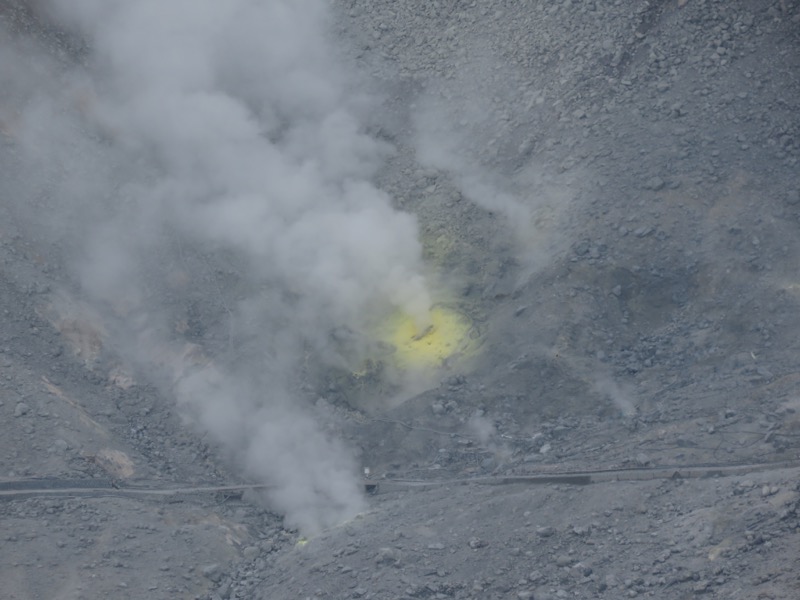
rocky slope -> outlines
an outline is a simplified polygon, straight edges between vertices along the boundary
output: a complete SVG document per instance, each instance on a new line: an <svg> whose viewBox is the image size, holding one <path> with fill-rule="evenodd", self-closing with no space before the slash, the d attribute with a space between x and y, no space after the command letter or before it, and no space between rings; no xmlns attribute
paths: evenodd
<svg viewBox="0 0 800 600"><path fill-rule="evenodd" d="M371 134L392 144L394 151L374 178L398 209L417 215L423 254L432 276L473 324L479 350L470 361L454 362L427 391L399 398L387 382L313 368L298 375L296 391L335 435L349 444L370 476L366 510L353 520L305 540L254 490L205 490L239 483L245 478L223 449L185 423L157 373L145 372L118 347L115 314L86 300L50 240L36 239L12 201L17 142L10 124L0 130L4 201L0 203L0 512L3 523L0 578L5 598L533 598L706 597L794 599L797 595L800 410L797 367L800 192L800 5L792 0L556 2L377 2L336 0L332 27L343 53L379 100L366 119ZM236 279L237 262L189 249L187 272L198 277L163 296L171 318L186 320L179 337L184 351L228 364L225 308L250 282ZM1 16L16 29L47 37L49 25L7 1ZM597 472L577 480L513 481L511 476ZM169 495L130 495L129 490L179 490ZM46 477L27 495L22 482Z"/></svg>

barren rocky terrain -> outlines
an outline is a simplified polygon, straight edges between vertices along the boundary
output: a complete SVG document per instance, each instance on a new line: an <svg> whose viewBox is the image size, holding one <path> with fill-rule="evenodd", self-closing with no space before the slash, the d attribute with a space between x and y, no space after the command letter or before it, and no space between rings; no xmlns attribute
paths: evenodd
<svg viewBox="0 0 800 600"><path fill-rule="evenodd" d="M0 68L0 594L9 599L180 598L548 599L565 598L754 598L795 600L800 594L800 367L800 3L794 0L406 1L334 0L327 25L337 51L365 95L362 129L387 148L369 181L387 195L394 210L415 215L423 263L446 303L471 323L469 351L438 366L434 378L410 387L376 369L355 372L325 361L327 348L310 343L287 368L290 395L333 449L345 447L363 497L356 517L309 532L269 490L288 485L320 496L320 474L335 468L304 448L303 428L258 458L287 467L262 478L184 397L186 382L225 389L219 381L264 372L252 385L269 393L273 369L283 368L283 354L258 353L265 331L293 347L277 316L235 309L248 298L271 299L262 280L245 274L245 259L221 246L168 232L143 253L146 276L99 301L73 261L96 213L79 208L56 224L41 225L59 206L60 171L31 169L25 154L24 97L7 63ZM17 61L41 52L67 64L91 62L92 44L36 6L0 1L3 52ZM299 291L286 305L306 307ZM123 184L97 193L125 195Z"/></svg>

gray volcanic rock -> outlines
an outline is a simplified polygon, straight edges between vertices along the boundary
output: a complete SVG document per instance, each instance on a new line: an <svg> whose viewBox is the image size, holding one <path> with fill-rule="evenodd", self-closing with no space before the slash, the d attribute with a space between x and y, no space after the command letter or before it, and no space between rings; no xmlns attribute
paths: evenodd
<svg viewBox="0 0 800 600"><path fill-rule="evenodd" d="M383 367L356 369L347 361L360 350L358 332L344 326L314 338L315 329L334 300L304 304L304 292L324 288L324 269L306 277L278 276L271 262L303 254L290 245L260 262L222 237L193 236L191 221L168 224L126 280L99 301L79 264L86 224L77 219L47 225L63 194L94 195L90 175L107 163L82 164L81 179L68 178L81 139L103 156L139 148L140 138L117 139L113 123L132 114L93 111L91 95L78 93L58 110L84 115L64 130L41 132L37 101L64 83L34 78L43 65L92 63L95 40L80 35L73 14L51 2L0 1L0 50L15 48L0 68L0 447L0 581L8 598L340 598L407 599L691 597L796 599L800 493L800 381L796 362L800 325L800 187L800 5L794 0L547 1L493 2L337 0L331 4L329 51L354 74L345 89L371 168L349 162L347 149L314 139L315 130L291 129L296 110L313 122L318 107L343 91L322 85L275 108L261 99L289 81L252 81L228 62L215 82L222 89L246 89L252 114L274 126L258 134L291 147L306 176L323 163L341 171L319 175L333 199L350 185L375 186L386 220L413 216L426 277L471 326L468 350L444 362L434 378L399 382ZM152 167L159 149L146 147L140 163L124 166L147 175L100 190L132 211L147 185L160 180L167 195L193 192ZM310 513L354 482L365 489L357 515L308 532L285 515ZM381 218L359 228L328 204L326 232L312 260L337 262L323 239L383 246ZM43 155L39 180L22 167L24 149L48 139L66 142L67 154ZM282 396L306 425L295 436L267 403ZM192 396L217 393L226 401L213 405L218 430L203 424ZM240 405L220 391L247 385L254 371L257 392ZM219 152L217 159L239 174L252 156ZM347 119L331 120L326 141L348 139ZM187 26L210 27L209 3L186 17ZM259 23L243 23L242 47L263 39ZM274 48L315 49L314 40L297 35ZM341 447L357 473L339 479ZM194 156L190 133L214 125L196 121L187 130L186 156ZM14 60L28 65L32 79L11 77ZM103 202L82 213L102 224ZM260 310L271 303L286 311L265 318ZM149 220L124 226L144 237ZM272 234L276 239L292 228L289 216ZM349 259L367 265L374 254L361 251ZM253 410L248 419L230 417L242 405ZM312 333L293 338L285 321ZM325 453L311 451L311 440L326 440ZM162 52L157 64L170 69L172 53ZM285 75L309 75L299 63ZM295 494L274 493L287 480ZM278 387L266 374L287 373ZM303 83L330 81L317 72ZM115 254L111 267L131 266Z"/></svg>

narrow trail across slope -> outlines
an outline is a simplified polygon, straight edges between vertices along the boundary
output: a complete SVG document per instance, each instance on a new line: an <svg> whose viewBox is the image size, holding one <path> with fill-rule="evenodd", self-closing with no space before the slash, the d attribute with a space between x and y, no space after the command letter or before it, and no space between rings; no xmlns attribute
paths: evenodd
<svg viewBox="0 0 800 600"><path fill-rule="evenodd" d="M738 464L713 464L662 466L636 468L541 472L525 474L425 480L388 478L363 481L365 491L372 493L386 493L405 490L458 485L507 485L518 484L537 485L550 484L583 485L619 481L640 481L660 479L700 479L741 475L749 473L787 469L800 469L800 460ZM188 486L171 487L159 482L137 482L134 486L112 480L50 479L19 479L15 480L0 480L0 500L15 500L36 497L100 497L111 496L135 498L160 498L164 499L205 494L220 495L225 499L239 500L246 491L270 489L268 484L240 484L221 486Z"/></svg>
<svg viewBox="0 0 800 600"><path fill-rule="evenodd" d="M377 480L373 484L376 489L387 492L413 488L476 484L482 485L539 484L555 484L582 485L618 481L639 481L661 479L699 479L741 475L749 473L783 469L800 468L800 460L738 464L715 464L677 465L635 468L540 472L527 474L491 476L471 478L424 480L393 479Z"/></svg>

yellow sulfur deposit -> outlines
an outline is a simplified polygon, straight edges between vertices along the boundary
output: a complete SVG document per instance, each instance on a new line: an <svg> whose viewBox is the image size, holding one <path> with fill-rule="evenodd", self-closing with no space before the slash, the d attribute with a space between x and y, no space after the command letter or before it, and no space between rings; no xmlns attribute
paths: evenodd
<svg viewBox="0 0 800 600"><path fill-rule="evenodd" d="M377 328L375 337L378 341L391 347L394 351L388 361L396 368L402 371L427 370L443 366L446 360L454 356L467 354L470 348L472 324L467 316L455 310L437 304L431 309L429 323L424 327L420 327L412 316L402 312L395 312Z"/></svg>

